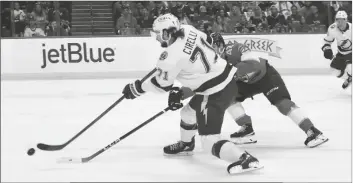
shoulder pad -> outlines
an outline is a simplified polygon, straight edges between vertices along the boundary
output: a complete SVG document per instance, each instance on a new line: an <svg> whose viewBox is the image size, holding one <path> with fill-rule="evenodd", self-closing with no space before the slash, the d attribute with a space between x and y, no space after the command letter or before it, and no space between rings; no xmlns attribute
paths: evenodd
<svg viewBox="0 0 353 183"><path fill-rule="evenodd" d="M333 24L328 28L332 29L336 28L336 24Z"/></svg>

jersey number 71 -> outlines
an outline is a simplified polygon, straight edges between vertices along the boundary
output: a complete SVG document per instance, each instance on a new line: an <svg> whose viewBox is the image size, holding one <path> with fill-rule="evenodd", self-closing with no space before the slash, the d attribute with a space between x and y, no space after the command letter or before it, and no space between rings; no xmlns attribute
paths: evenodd
<svg viewBox="0 0 353 183"><path fill-rule="evenodd" d="M191 55L190 60L193 64L197 59L199 55L201 60L201 61L204 66L206 72L207 74L210 70L210 65L204 52L203 49L198 46L197 45ZM201 41L204 46L206 46L206 47L214 52L215 52L213 48L205 41L201 38Z"/></svg>

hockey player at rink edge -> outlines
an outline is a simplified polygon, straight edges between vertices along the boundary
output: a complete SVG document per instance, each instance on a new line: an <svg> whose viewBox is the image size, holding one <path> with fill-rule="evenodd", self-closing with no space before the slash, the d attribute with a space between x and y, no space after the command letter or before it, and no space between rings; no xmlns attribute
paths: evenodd
<svg viewBox="0 0 353 183"><path fill-rule="evenodd" d="M237 132L231 134L232 141L238 144L243 144L256 143L255 134L254 130L253 130L251 117L246 114L241 102L256 95L261 93L264 94L271 104L275 106L281 114L288 116L295 124L307 134L307 138L304 142L305 145L312 148L321 145L329 140L315 127L310 119L301 108L300 108L293 102L286 86L280 75L275 68L268 63L268 60L255 56L251 50L246 46L240 43L236 43L227 47L223 38L220 33L212 33L208 32L208 40L219 55L237 68L237 74L240 76L247 76L237 81L238 87L238 94L234 101L227 110L235 121L242 128ZM194 94L188 88L181 88L184 92L184 97L188 97Z"/></svg>
<svg viewBox="0 0 353 183"><path fill-rule="evenodd" d="M322 48L324 55L326 59L332 60L330 66L333 70L337 77L345 80L341 88L345 89L351 85L352 79L351 66L352 68L352 42L351 38L352 34L352 27L351 23L347 22L347 13L344 11L337 11L335 18L336 22L329 26L327 33L327 35L324 39L324 44ZM331 48L331 44L336 40L337 42L338 51L334 58L333 52Z"/></svg>
<svg viewBox="0 0 353 183"><path fill-rule="evenodd" d="M161 55L156 66L159 72L154 76L142 83L138 80L125 86L123 93L126 99L133 99L147 92L163 93L169 91L169 95L168 104L173 110L177 110L183 107L181 111L181 139L177 143L164 147L164 155L171 155L192 154L195 144L195 139L196 129L198 130L204 150L221 159L231 163L227 169L228 173L233 174L256 170L262 167L257 159L249 153L238 148L236 144L228 140L223 140L220 135L225 111L234 100L237 92L237 85L235 79L233 79L237 69L218 56L210 44L207 43L207 35L190 25L181 25L178 19L173 14L166 14L159 17L154 21L152 34L165 50ZM183 94L179 87L172 87L176 78L183 86L191 89L196 93L187 105L183 106L181 102Z"/></svg>

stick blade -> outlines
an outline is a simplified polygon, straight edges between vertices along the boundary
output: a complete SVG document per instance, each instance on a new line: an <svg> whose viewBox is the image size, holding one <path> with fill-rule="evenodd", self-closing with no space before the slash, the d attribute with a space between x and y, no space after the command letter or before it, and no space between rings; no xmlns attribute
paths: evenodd
<svg viewBox="0 0 353 183"><path fill-rule="evenodd" d="M41 143L39 143L38 145L37 143L37 148L41 150L48 151L55 151L63 149L65 146L61 145L49 145Z"/></svg>
<svg viewBox="0 0 353 183"><path fill-rule="evenodd" d="M57 159L57 163L72 163L76 164L79 163L83 163L83 162L82 158L76 158L68 157L65 157Z"/></svg>

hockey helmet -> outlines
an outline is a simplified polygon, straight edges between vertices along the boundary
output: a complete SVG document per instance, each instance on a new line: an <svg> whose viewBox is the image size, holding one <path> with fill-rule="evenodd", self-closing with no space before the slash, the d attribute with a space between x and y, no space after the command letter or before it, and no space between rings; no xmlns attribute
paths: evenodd
<svg viewBox="0 0 353 183"><path fill-rule="evenodd" d="M163 31L170 31L171 29L175 29L176 31L180 30L180 23L177 17L169 13L160 16L154 21L153 26L151 33L151 36L156 38L157 40L161 42L162 41L166 42L167 40L168 42L171 37L169 33L169 39L164 39L162 35L163 35Z"/></svg>
<svg viewBox="0 0 353 183"><path fill-rule="evenodd" d="M338 11L336 14L335 19L347 19L348 16L346 12L344 11Z"/></svg>

